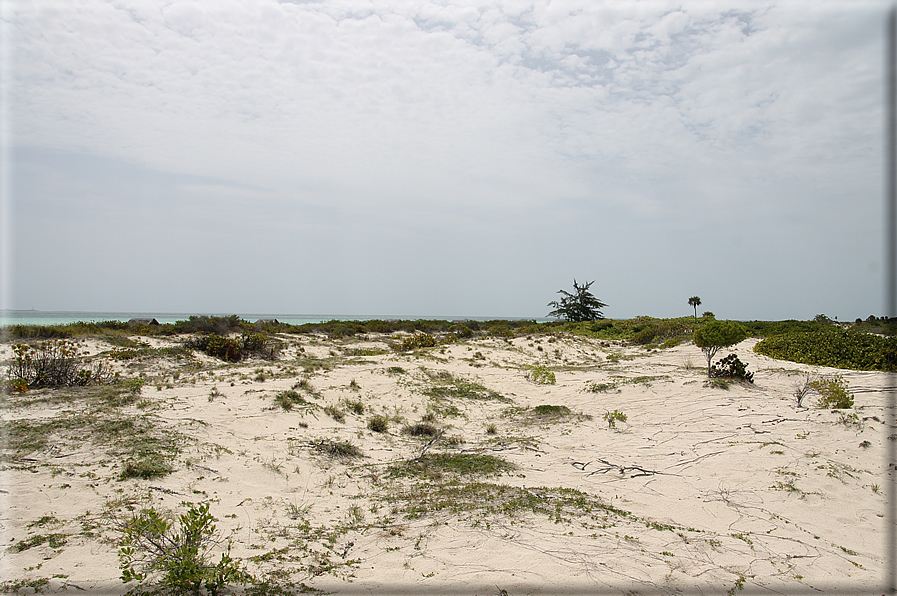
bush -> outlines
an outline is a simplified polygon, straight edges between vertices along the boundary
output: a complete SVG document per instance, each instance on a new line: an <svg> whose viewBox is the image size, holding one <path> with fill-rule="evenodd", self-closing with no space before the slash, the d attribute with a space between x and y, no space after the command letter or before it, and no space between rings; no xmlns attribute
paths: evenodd
<svg viewBox="0 0 897 596"><path fill-rule="evenodd" d="M109 360L102 360L90 366L86 365L74 341L63 339L42 342L37 348L22 344L18 344L13 347L14 355L7 373L8 381L12 386L25 389L47 387L67 387L109 383L115 380L116 375L112 373Z"/></svg>
<svg viewBox="0 0 897 596"><path fill-rule="evenodd" d="M124 524L119 542L119 559L123 582L142 582L152 578L164 589L175 594L203 594L218 595L229 584L242 584L252 579L229 554L230 542L216 564L211 563L211 551L224 542L219 536L207 503L190 505L189 509L175 520L168 512L160 512L153 508L143 509Z"/></svg>
<svg viewBox="0 0 897 596"><path fill-rule="evenodd" d="M556 374L546 367L541 365L533 368L527 374L528 379L537 384L556 384Z"/></svg>
<svg viewBox="0 0 897 596"><path fill-rule="evenodd" d="M616 421L626 422L628 418L626 414L617 410L612 411L614 412L607 411L604 415L604 419L608 424L610 429L616 427Z"/></svg>
<svg viewBox="0 0 897 596"><path fill-rule="evenodd" d="M844 330L834 325L816 331L808 332L796 332L770 337L759 342L754 348L755 352L774 358L814 365L846 369L865 370L875 370L897 372L897 338L879 336L851 330Z"/></svg>
<svg viewBox="0 0 897 596"><path fill-rule="evenodd" d="M397 347L397 351L409 351L423 348L436 346L438 342L435 337L427 333L419 333L403 339L401 344Z"/></svg>
<svg viewBox="0 0 897 596"><path fill-rule="evenodd" d="M746 370L747 364L742 362L735 354L732 354L722 359L712 366L710 372L710 378L725 378L743 380L753 384L753 374Z"/></svg>
<svg viewBox="0 0 897 596"><path fill-rule="evenodd" d="M848 409L853 407L854 403L853 397L848 391L848 386L846 381L839 375L835 375L830 377L825 377L813 380L808 383L819 395L817 405L822 408L833 409Z"/></svg>
<svg viewBox="0 0 897 596"><path fill-rule="evenodd" d="M388 423L389 421L387 417L382 415L375 415L368 420L367 427L370 431L381 433L386 432L388 428Z"/></svg>

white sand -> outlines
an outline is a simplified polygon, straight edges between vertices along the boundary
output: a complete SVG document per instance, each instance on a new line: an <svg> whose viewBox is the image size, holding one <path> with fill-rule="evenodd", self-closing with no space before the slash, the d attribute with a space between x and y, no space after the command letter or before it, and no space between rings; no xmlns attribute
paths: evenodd
<svg viewBox="0 0 897 596"><path fill-rule="evenodd" d="M841 371L773 360L753 353L751 339L733 349L755 374L754 385L734 384L728 390L704 387L706 361L693 344L651 353L618 343L571 337L484 338L413 353L348 357L345 349L385 348L388 337L345 340L290 335L290 345L279 361L228 365L202 355L203 368L165 359L124 363L124 375L149 377L139 402L116 409L82 397L54 399L61 391L33 391L9 398L3 420L35 420L99 409L102 416L147 416L158 432L189 435L170 475L152 480L117 480L123 458L109 453L116 446L93 442L90 436L56 437L43 449L25 454L5 449L1 542L8 547L37 535L66 534L64 546L47 544L3 552L0 574L7 581L49 579L45 591L124 593L130 587L120 581L113 518L128 515L127 504L178 509L180 503L208 501L223 533L233 533L233 551L258 576L281 569L283 583L297 582L336 593L390 592L488 594L531 594L583 590L593 593L727 593L742 577L745 590L871 593L883 580L885 399L882 388L896 384L886 373ZM550 509L558 502L557 488L569 488L628 514L568 507L559 522L542 512L486 513L482 508L497 501L459 504L460 511L432 510L408 517L400 487L412 481L388 479L387 464L418 457L426 441L400 433L402 423L392 422L387 434L368 431L365 421L376 412L417 422L433 404L424 393L439 370L480 383L513 401L450 399L438 405L456 407L461 415L437 418L447 432L427 453L481 453L502 457L519 468L508 475L456 479L459 485L477 481L524 489L534 502ZM806 371L843 375L854 393L860 425L839 423L842 412L795 406L794 385ZM339 423L319 409L283 411L273 399L305 376L302 365L310 355L333 366L307 374L316 397L299 390L309 402L324 406L359 400L366 410ZM351 441L365 457L345 463L316 454L311 444L324 438ZM545 421L524 410L541 404L562 405L584 415ZM526 367L541 363L556 371L556 385L537 385L526 379ZM611 430L602 414L617 409L629 419ZM586 391L589 382L617 385L606 393ZM166 339L151 338L151 345L174 345ZM93 353L111 347L91 341ZM447 445L448 437L463 438L463 444ZM399 366L405 374L389 374L386 368ZM46 515L59 521L37 524Z"/></svg>

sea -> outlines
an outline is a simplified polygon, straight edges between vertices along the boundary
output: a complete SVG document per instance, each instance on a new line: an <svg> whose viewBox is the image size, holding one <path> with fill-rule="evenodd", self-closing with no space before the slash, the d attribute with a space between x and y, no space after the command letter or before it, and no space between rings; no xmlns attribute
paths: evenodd
<svg viewBox="0 0 897 596"><path fill-rule="evenodd" d="M427 316L387 315L274 314L270 313L170 313L148 312L98 312L74 311L0 310L0 326L25 325L63 325L76 322L127 321L133 318L156 319L160 324L171 323L181 320L185 320L194 315L227 316L235 314L242 319L252 322L262 319L275 319L282 323L297 325L319 323L336 320L348 321L383 320L421 320L419 319L456 321L473 320L477 321L500 320L533 320L542 323L551 319L518 317L508 317L446 316L441 315Z"/></svg>

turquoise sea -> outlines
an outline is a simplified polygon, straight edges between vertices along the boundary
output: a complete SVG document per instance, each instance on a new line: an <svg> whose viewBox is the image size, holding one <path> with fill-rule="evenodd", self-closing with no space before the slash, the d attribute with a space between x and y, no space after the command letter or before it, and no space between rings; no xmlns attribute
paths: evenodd
<svg viewBox="0 0 897 596"><path fill-rule="evenodd" d="M434 320L534 320L542 322L549 319L517 317L473 317L437 315L429 316L385 315L339 315L275 314L257 313L253 314L241 313L170 313L148 312L102 312L56 311L14 310L10 311L0 311L0 326L23 325L42 325L67 324L75 322L94 322L114 320L127 321L133 318L154 318L160 323L173 323L179 320L186 320L192 315L205 314L219 316L226 316L234 314L245 320L252 322L262 319L274 319L287 324L299 325L309 323L319 323L334 320L407 320L429 319Z"/></svg>

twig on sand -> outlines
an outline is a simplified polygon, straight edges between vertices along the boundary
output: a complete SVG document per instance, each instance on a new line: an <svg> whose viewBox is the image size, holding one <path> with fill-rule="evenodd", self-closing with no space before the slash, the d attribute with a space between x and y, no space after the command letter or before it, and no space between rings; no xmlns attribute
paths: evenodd
<svg viewBox="0 0 897 596"><path fill-rule="evenodd" d="M596 474L604 474L612 470L618 471L622 475L630 474L630 478L655 475L676 475L654 470L645 469L639 466L627 466L614 464L602 459L595 460L604 466L591 472L586 475L589 476ZM573 466L583 471L594 462L590 461L585 463L581 462L572 462Z"/></svg>
<svg viewBox="0 0 897 596"><path fill-rule="evenodd" d="M429 448L438 440L443 436L445 430L440 430L423 448L420 454L416 457L409 461L416 461L421 459Z"/></svg>

